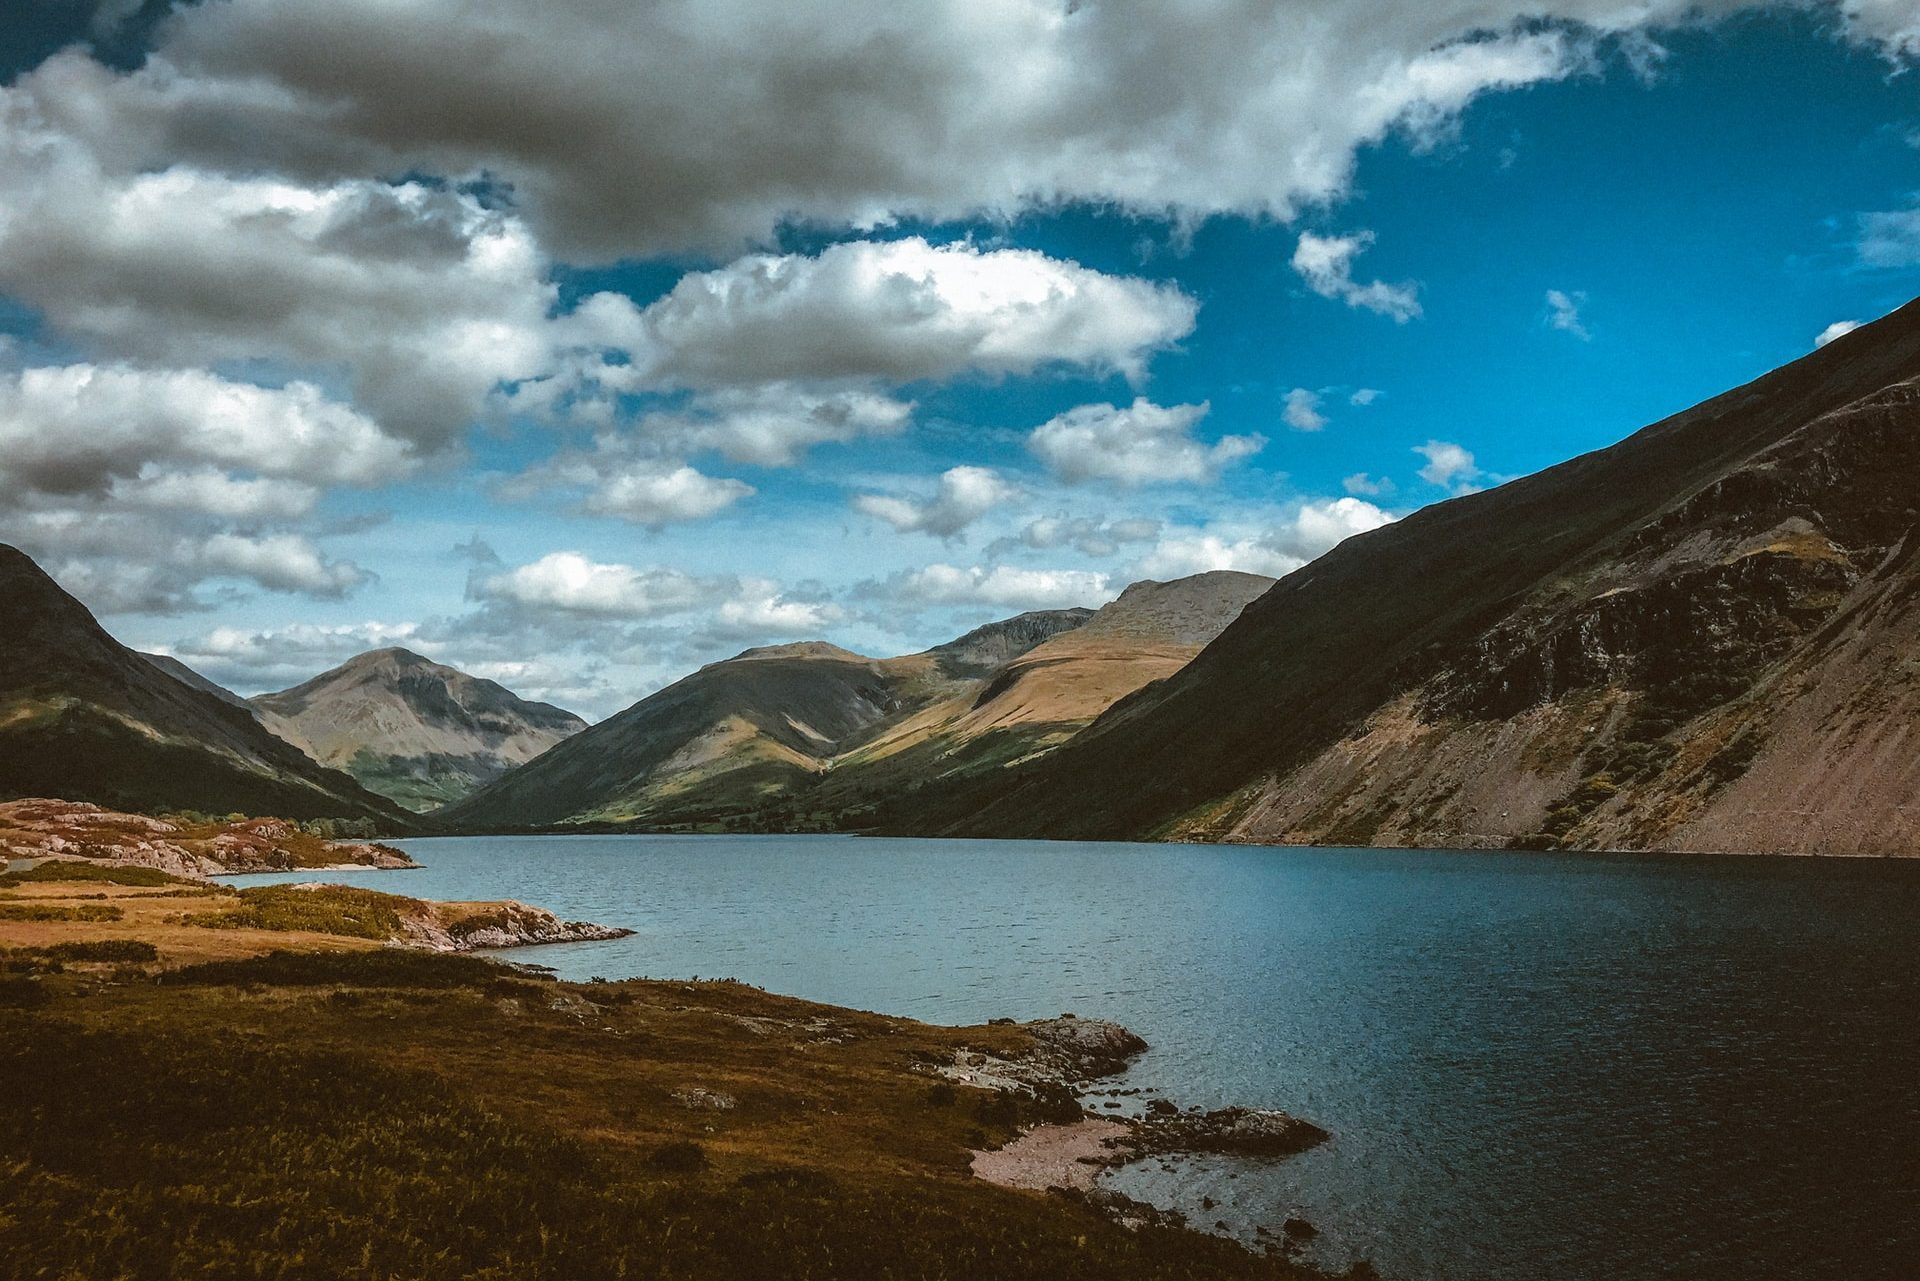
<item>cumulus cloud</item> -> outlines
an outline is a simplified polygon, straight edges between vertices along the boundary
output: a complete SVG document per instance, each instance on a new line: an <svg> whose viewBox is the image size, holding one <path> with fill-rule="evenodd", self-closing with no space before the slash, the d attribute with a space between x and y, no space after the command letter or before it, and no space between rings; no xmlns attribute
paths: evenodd
<svg viewBox="0 0 1920 1281"><path fill-rule="evenodd" d="M1591 340L1591 334L1584 324L1580 312L1586 301L1586 294L1580 291L1570 292L1550 288L1545 295L1546 308L1545 323L1552 329L1570 334L1583 341Z"/></svg>
<svg viewBox="0 0 1920 1281"><path fill-rule="evenodd" d="M1348 397L1349 404L1355 407L1367 407L1379 400L1385 393L1379 389L1362 387L1354 390Z"/></svg>
<svg viewBox="0 0 1920 1281"><path fill-rule="evenodd" d="M321 9L275 0L234 0L179 9L141 70L120 76L69 67L38 72L31 87L45 107L112 139L131 163L158 151L231 172L273 169L315 177L416 172L500 175L556 247L571 259L609 259L762 240L783 223L874 226L907 216L939 221L1080 201L1190 220L1225 212L1284 218L1346 191L1356 150L1395 132L1428 142L1480 94L1563 78L1590 64L1598 39L1746 6L1739 0L1652 0L1624 7L1613 0L1440 0L1358 8L1341 0L1184 0L1154 5L1017 0L993 4L793 3L772 11L753 0L680 0L612 8L592 0L526 5L513 0L335 0ZM1898 48L1911 39L1899 0L1844 0L1851 32Z"/></svg>
<svg viewBox="0 0 1920 1281"><path fill-rule="evenodd" d="M1137 565L1137 576L1164 580L1219 570L1235 570L1278 577L1294 571L1349 537L1390 523L1395 518L1375 505L1351 496L1337 499L1301 503L1285 516L1264 525L1241 521L1230 527L1176 530L1163 537Z"/></svg>
<svg viewBox="0 0 1920 1281"><path fill-rule="evenodd" d="M1307 388L1294 388L1286 394L1283 413L1283 421L1292 430L1306 432L1316 432L1325 428L1329 421L1321 409L1321 394Z"/></svg>
<svg viewBox="0 0 1920 1281"><path fill-rule="evenodd" d="M1396 491L1395 483L1389 478L1373 476L1365 472L1359 472L1343 477L1342 486L1348 494L1364 497L1377 497L1390 495Z"/></svg>
<svg viewBox="0 0 1920 1281"><path fill-rule="evenodd" d="M537 376L551 365L549 264L523 221L439 186L344 178L321 185L253 174L226 176L187 167L116 166L113 139L78 142L57 110L87 111L86 100L44 102L48 90L75 83L103 83L103 73L66 55L34 74L40 90L0 89L0 289L38 309L56 332L112 356L165 367L263 361L340 377L352 388L354 400L388 427L432 448L447 443L480 413L497 384Z"/></svg>
<svg viewBox="0 0 1920 1281"><path fill-rule="evenodd" d="M1866 266L1882 268L1900 268L1920 265L1920 208L1902 210L1869 212L1859 215L1857 250L1860 261Z"/></svg>
<svg viewBox="0 0 1920 1281"><path fill-rule="evenodd" d="M793 465L807 451L819 445L894 435L905 429L912 416L914 404L874 390L823 390L789 384L771 384L761 387L723 390L701 395L687 409L654 411L639 418L632 434L658 448L684 453L711 449L735 462L772 467Z"/></svg>
<svg viewBox="0 0 1920 1281"><path fill-rule="evenodd" d="M623 564L594 562L577 552L563 551L548 554L531 563L497 573L476 575L468 594L482 602L497 602L522 610L544 610L602 618L637 619L669 615L719 600L727 588L720 580L700 580L673 569L642 569Z"/></svg>
<svg viewBox="0 0 1920 1281"><path fill-rule="evenodd" d="M1849 34L1857 40L1876 44L1890 56L1920 57L1920 10L1909 0L1840 0L1839 7Z"/></svg>
<svg viewBox="0 0 1920 1281"><path fill-rule="evenodd" d="M1292 260L1292 266L1315 294L1358 308L1391 317L1396 323L1404 323L1422 314L1417 285L1411 282L1392 284L1377 280L1362 284L1353 278L1353 260L1375 241L1371 230L1347 236L1322 236L1309 232L1300 235Z"/></svg>
<svg viewBox="0 0 1920 1281"><path fill-rule="evenodd" d="M1430 440L1412 450L1426 459L1426 464L1419 469L1420 478L1432 485L1451 488L1458 492L1468 492L1483 475L1472 453L1457 443L1434 440Z"/></svg>
<svg viewBox="0 0 1920 1281"><path fill-rule="evenodd" d="M1267 442L1259 435L1228 435L1210 446L1194 438L1193 429L1210 411L1207 403L1161 407L1141 396L1125 407L1102 404L1081 405L1048 421L1031 434L1028 447L1061 479L1070 484L1101 480L1128 487L1162 483L1211 484L1224 468L1261 450Z"/></svg>
<svg viewBox="0 0 1920 1281"><path fill-rule="evenodd" d="M116 484L144 479L150 492L164 475L176 502L201 491L219 506L235 496L205 479L210 469L244 470L287 479L365 485L402 475L412 463L410 450L363 414L328 399L313 385L295 382L277 390L232 382L205 371L156 371L80 364L24 370L0 379L0 487L13 486L53 494L108 494Z"/></svg>
<svg viewBox="0 0 1920 1281"><path fill-rule="evenodd" d="M334 599L364 584L371 575L350 562L329 558L299 525L315 506L323 484L370 485L407 473L414 452L367 417L301 382L273 389L233 382L209 373L77 364L25 369L0 376L0 533L42 560L65 586L103 613L178 613L207 607L201 587L212 580L233 580L271 591Z"/></svg>
<svg viewBox="0 0 1920 1281"><path fill-rule="evenodd" d="M1016 536L996 540L986 548L990 559L1021 548L1044 550L1070 546L1087 556L1099 558L1114 555L1123 545L1150 541L1157 537L1162 527L1159 520L1141 517L1129 517L1103 521L1062 514L1035 519L1024 526Z"/></svg>
<svg viewBox="0 0 1920 1281"><path fill-rule="evenodd" d="M961 567L940 563L897 574L882 582L863 584L862 594L890 599L910 605L989 606L1000 609L1022 610L1100 606L1119 594L1108 574L1086 570L1020 568L1008 565Z"/></svg>
<svg viewBox="0 0 1920 1281"><path fill-rule="evenodd" d="M1840 320L1827 325L1816 337L1813 344L1816 349L1821 348L1861 327L1863 322L1856 320Z"/></svg>
<svg viewBox="0 0 1920 1281"><path fill-rule="evenodd" d="M736 596L722 603L714 614L706 633L717 639L740 641L776 638L812 638L842 620L844 612L831 602L794 599L783 593L777 583L755 579L742 583Z"/></svg>
<svg viewBox="0 0 1920 1281"><path fill-rule="evenodd" d="M942 473L935 496L924 500L872 494L857 495L850 501L854 509L881 520L901 533L923 532L945 539L954 538L990 511L1017 497L1021 491L990 468L959 466Z"/></svg>
<svg viewBox="0 0 1920 1281"><path fill-rule="evenodd" d="M155 648L183 661L206 677L244 694L288 687L306 680L367 650L401 645L439 657L438 646L421 637L418 623L369 621L337 625L297 623L275 628L251 629L221 626Z"/></svg>
<svg viewBox="0 0 1920 1281"><path fill-rule="evenodd" d="M708 477L690 466L637 461L597 479L597 485L585 501L584 509L591 514L615 516L637 524L657 528L670 523L704 519L755 493L753 487L735 479Z"/></svg>
<svg viewBox="0 0 1920 1281"><path fill-rule="evenodd" d="M665 296L642 309L617 296L598 296L580 310L583 335L632 351L641 375L658 384L708 388L813 380L873 380L895 383L949 379L963 373L1022 374L1055 364L1141 376L1147 356L1191 332L1198 304L1175 286L1106 274L1022 248L985 250L970 244L933 245L914 237L891 241L857 241L833 245L817 255L750 255L716 270L686 274Z"/></svg>

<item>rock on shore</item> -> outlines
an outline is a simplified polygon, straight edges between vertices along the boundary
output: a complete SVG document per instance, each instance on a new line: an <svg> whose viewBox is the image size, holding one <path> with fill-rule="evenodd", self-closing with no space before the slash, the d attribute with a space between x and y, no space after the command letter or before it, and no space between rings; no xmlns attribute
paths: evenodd
<svg viewBox="0 0 1920 1281"><path fill-rule="evenodd" d="M1099 1171L1158 1155L1207 1152L1275 1159L1301 1152L1330 1138L1326 1130L1281 1111L1233 1106L1209 1111L1182 1108L1157 1098L1139 1116L1087 1116L1074 1092L1095 1078L1117 1074L1148 1047L1145 1041L1117 1023L1067 1016L1021 1025L1031 1039L1023 1053L995 1055L961 1050L953 1063L935 1069L948 1079L1048 1104L1032 1111L1048 1120L1000 1149L975 1153L972 1168L978 1177L1007 1186L1092 1194Z"/></svg>
<svg viewBox="0 0 1920 1281"><path fill-rule="evenodd" d="M424 912L402 917L406 945L439 952L461 952L542 944L606 940L632 935L629 929L564 920L544 908L509 900L491 903L423 903Z"/></svg>

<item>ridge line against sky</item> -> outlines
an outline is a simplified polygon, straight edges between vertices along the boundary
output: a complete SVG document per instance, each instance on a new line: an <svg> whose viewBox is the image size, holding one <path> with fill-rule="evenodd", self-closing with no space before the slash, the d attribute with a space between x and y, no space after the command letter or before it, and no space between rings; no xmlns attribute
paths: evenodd
<svg viewBox="0 0 1920 1281"><path fill-rule="evenodd" d="M1131 581L1226 567L1281 575L1357 531L1585 451L1791 359L1920 292L1920 0L1814 2L1209 0L768 5L729 0L610 7L598 0L25 0L0 21L0 539L21 545L135 647L171 653L244 693L289 686L366 648L397 643L597 719L698 666L748 646L817 636L872 655L916 651L1022 609L1103 604Z"/></svg>

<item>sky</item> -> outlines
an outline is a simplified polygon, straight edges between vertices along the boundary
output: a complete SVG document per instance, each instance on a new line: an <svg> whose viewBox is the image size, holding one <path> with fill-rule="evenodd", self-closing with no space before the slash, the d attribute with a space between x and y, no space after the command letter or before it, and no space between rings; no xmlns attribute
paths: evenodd
<svg viewBox="0 0 1920 1281"><path fill-rule="evenodd" d="M0 17L0 539L27 550L128 645L173 654L243 694L288 687L367 648L398 644L599 719L704 664L757 645L820 637L875 656L914 652L1021 610L1104 604L1131 582L1229 568L1280 576L1362 530L1586 452L1788 361L1920 295L1920 0L1368 0L926 0L925 4L719 0L14 0Z"/></svg>

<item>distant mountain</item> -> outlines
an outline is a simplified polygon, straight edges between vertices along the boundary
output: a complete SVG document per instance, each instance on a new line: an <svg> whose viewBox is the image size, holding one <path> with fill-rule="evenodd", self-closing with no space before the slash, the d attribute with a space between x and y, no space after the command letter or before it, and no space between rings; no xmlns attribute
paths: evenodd
<svg viewBox="0 0 1920 1281"><path fill-rule="evenodd" d="M977 786L954 786L892 816L901 830L1053 837L1177 837L1270 842L1920 854L1920 322L1917 302L1760 379L1650 427L1616 445L1489 491L1443 503L1349 541L1279 582L1178 674L1121 702L1057 752Z"/></svg>
<svg viewBox="0 0 1920 1281"><path fill-rule="evenodd" d="M0 798L36 796L92 802L119 809L236 812L299 819L325 817L370 819L393 831L408 826L408 816L346 775L323 767L258 725L251 713L159 670L152 662L115 641L82 606L19 550L0 544Z"/></svg>
<svg viewBox="0 0 1920 1281"><path fill-rule="evenodd" d="M811 800L824 809L882 808L912 789L958 776L970 776L1034 758L1068 741L1117 701L1180 670L1276 580L1257 575L1218 570L1169 582L1145 581L1133 584L1079 627L1059 633L981 673L989 678L896 722L838 758Z"/></svg>
<svg viewBox="0 0 1920 1281"><path fill-rule="evenodd" d="M429 810L458 799L587 727L581 718L552 705L521 699L494 681L477 678L399 647L368 652L289 690L247 700L267 729L322 763L347 771L365 787L416 811Z"/></svg>
<svg viewBox="0 0 1920 1281"><path fill-rule="evenodd" d="M1177 671L1274 580L1222 571L1167 583L1139 582L1101 610L1040 611L996 622L922 653L877 661L819 642L754 650L703 669L435 816L443 822L479 826L543 825L579 821L765 829L858 826L930 783L991 773L1059 747L1118 699Z"/></svg>
<svg viewBox="0 0 1920 1281"><path fill-rule="evenodd" d="M736 826L811 789L840 755L923 708L954 699L971 699L1003 662L1092 617L1088 609L1035 612L988 625L936 650L878 661L820 642L758 648L710 665L589 729L435 816L448 824L500 827L593 821Z"/></svg>
<svg viewBox="0 0 1920 1281"><path fill-rule="evenodd" d="M232 706L245 708L249 706L246 699L205 677L174 656L138 651L133 652L161 671L194 688L210 694Z"/></svg>

